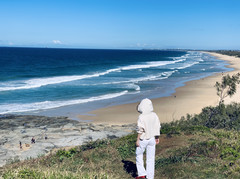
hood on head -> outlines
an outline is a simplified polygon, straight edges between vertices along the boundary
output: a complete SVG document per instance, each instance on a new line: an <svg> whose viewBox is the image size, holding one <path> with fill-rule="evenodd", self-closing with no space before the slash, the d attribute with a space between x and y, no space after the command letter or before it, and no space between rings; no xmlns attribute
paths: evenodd
<svg viewBox="0 0 240 179"><path fill-rule="evenodd" d="M138 110L139 112L144 114L149 113L153 111L153 108L152 101L147 98L145 99L143 99L138 106Z"/></svg>

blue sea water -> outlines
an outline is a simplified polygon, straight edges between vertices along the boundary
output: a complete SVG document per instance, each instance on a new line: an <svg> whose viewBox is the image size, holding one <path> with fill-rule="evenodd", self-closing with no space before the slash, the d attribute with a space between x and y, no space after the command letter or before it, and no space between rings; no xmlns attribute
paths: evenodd
<svg viewBox="0 0 240 179"><path fill-rule="evenodd" d="M0 48L0 114L17 113L33 113L63 115L73 114L72 108L76 114L85 113L93 109L114 105L140 101L143 97L154 98L171 95L177 87L182 86L184 82L209 76L217 72L223 72L231 70L225 67L226 63L211 56L197 51L176 51L144 50L105 50L83 49L59 49L37 48Z"/></svg>

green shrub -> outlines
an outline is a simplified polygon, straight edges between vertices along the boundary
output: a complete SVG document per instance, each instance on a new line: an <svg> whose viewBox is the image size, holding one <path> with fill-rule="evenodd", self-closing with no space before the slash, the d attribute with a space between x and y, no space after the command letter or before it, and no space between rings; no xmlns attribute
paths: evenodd
<svg viewBox="0 0 240 179"><path fill-rule="evenodd" d="M135 154L136 148L136 144L137 134L135 133L133 134L131 134L121 138L117 140L115 144L118 151L122 159L125 159Z"/></svg>
<svg viewBox="0 0 240 179"><path fill-rule="evenodd" d="M126 143L127 144L123 144L123 145L118 147L118 149L117 149L122 159L125 159L129 157L134 154L135 154L136 147L134 142L134 144Z"/></svg>
<svg viewBox="0 0 240 179"><path fill-rule="evenodd" d="M168 165L177 163L184 162L186 161L186 157L182 156L178 156L174 155L175 156L171 156L166 158L160 158L156 159L155 163L155 167L157 168Z"/></svg>
<svg viewBox="0 0 240 179"><path fill-rule="evenodd" d="M24 178L29 179L38 179L36 178L40 179L41 178L41 174L38 172L34 170L27 169L23 169L19 171L18 174L18 178L21 178L26 179Z"/></svg>
<svg viewBox="0 0 240 179"><path fill-rule="evenodd" d="M104 147L110 144L111 144L112 141L108 139L105 139L101 140L91 141L85 144L80 147L80 150L83 151L91 149L99 148Z"/></svg>
<svg viewBox="0 0 240 179"><path fill-rule="evenodd" d="M219 142L216 140L207 140L209 141L198 142L200 143L193 144L188 148L187 155L190 156L204 157L217 158L219 156L220 150Z"/></svg>
<svg viewBox="0 0 240 179"><path fill-rule="evenodd" d="M222 147L221 156L220 154L221 159L233 161L240 159L240 146L239 141L238 143L230 144L222 146Z"/></svg>
<svg viewBox="0 0 240 179"><path fill-rule="evenodd" d="M60 161L63 161L65 157L67 158L71 158L77 153L77 149L75 148L71 148L70 150L66 151L65 149L63 150L58 150L56 154L56 156L58 156Z"/></svg>
<svg viewBox="0 0 240 179"><path fill-rule="evenodd" d="M221 105L214 107L207 107L203 108L201 113L193 116L187 115L187 117L182 117L181 120L162 125L161 133L164 134L178 134L185 131L190 132L190 133L196 131L208 131L207 128L221 129L232 130L232 129L236 130L240 130L240 104L236 103L231 103L233 104L227 105L221 104Z"/></svg>
<svg viewBox="0 0 240 179"><path fill-rule="evenodd" d="M170 136L170 135L175 134L180 134L181 128L177 126L172 126L167 124L163 124L161 128L161 134L166 134Z"/></svg>

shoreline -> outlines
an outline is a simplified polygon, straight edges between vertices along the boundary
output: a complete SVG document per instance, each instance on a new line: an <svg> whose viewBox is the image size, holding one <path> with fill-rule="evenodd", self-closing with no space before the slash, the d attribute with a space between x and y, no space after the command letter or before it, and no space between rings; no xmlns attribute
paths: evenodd
<svg viewBox="0 0 240 179"><path fill-rule="evenodd" d="M234 69L233 71L213 74L212 76L207 77L187 82L182 86L175 89L176 92L170 96L153 99L152 100L154 106L154 110L158 115L162 123L165 123L180 119L182 116L197 114L201 112L202 108L209 106L215 106L219 103L219 98L216 93L216 90L214 86L217 81L221 81L222 76L227 74L231 75L240 72L240 58L220 54L212 52L203 52L225 61L230 64L226 66ZM138 103L129 103L131 104L126 104L108 107L95 110L88 113L90 115L78 115L78 118L81 120L89 121L96 124L112 124L119 125L136 123L139 113L135 110ZM229 97L225 100L225 104L228 104L232 102L240 102L240 93L238 90L235 95L230 98Z"/></svg>

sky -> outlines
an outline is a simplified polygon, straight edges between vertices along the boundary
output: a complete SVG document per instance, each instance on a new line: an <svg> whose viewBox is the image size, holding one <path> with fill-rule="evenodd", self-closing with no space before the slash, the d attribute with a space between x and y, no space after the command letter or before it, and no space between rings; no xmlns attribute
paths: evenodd
<svg viewBox="0 0 240 179"><path fill-rule="evenodd" d="M127 49L163 49L167 48L202 49L227 49L240 50L240 0L0 0L0 46L41 47L74 48Z"/></svg>

